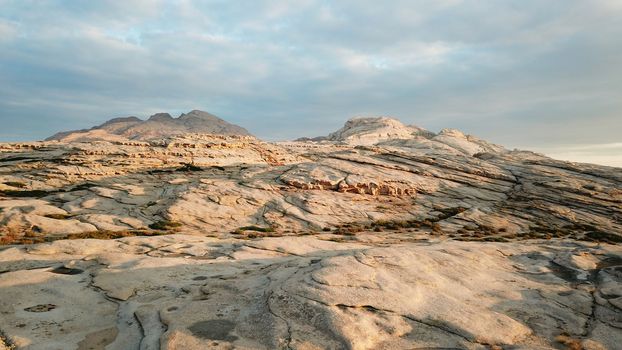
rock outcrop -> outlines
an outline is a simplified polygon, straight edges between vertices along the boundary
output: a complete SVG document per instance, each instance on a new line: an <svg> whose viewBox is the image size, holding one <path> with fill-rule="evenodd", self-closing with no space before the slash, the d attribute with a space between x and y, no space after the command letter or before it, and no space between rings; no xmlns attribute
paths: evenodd
<svg viewBox="0 0 622 350"><path fill-rule="evenodd" d="M182 114L177 118L173 118L169 113L158 113L153 115L145 121L135 117L114 118L98 126L88 129L64 132L60 132L46 139L47 141L54 140L66 142L86 142L98 140L109 141L119 141L124 139L135 140L147 140L182 135L190 133L199 133L225 135L238 135L249 136L250 134L247 130L241 127L227 122L213 115L203 111L194 110L186 114Z"/></svg>
<svg viewBox="0 0 622 350"><path fill-rule="evenodd" d="M22 348L193 349L215 348L266 349L393 349L397 348L522 349L578 348L607 350L620 344L622 313L622 251L617 243L622 242L622 172L618 168L558 161L532 152L509 150L450 128L436 134L386 118L354 119L327 138L304 141L267 143L250 136L197 133L160 137L143 128L144 123L195 123L196 116L175 118L159 113L146 122L126 117L85 133L115 135L116 139L93 141L73 133L62 137L65 141L0 144L0 337L0 344Z"/></svg>
<svg viewBox="0 0 622 350"><path fill-rule="evenodd" d="M616 349L622 340L620 329L622 286L622 249L617 245L571 242L557 239L507 243L458 242L421 234L362 233L345 240L333 234L299 237L277 237L246 240L177 235L146 238L135 237L116 240L71 240L0 250L0 327L9 344L28 349L72 348L127 349L406 349L423 348L468 349L512 348L525 349Z"/></svg>
<svg viewBox="0 0 622 350"><path fill-rule="evenodd" d="M423 129L413 126L406 126L396 119L385 117L375 117L371 118L361 117L357 117L347 121L343 127L335 132L330 134L326 139L332 141L340 141L355 145L372 145L385 140L396 139L409 139L418 134L429 136L433 134Z"/></svg>
<svg viewBox="0 0 622 350"><path fill-rule="evenodd" d="M353 145L338 141L266 143L252 137L197 134L141 141L70 143L47 142L1 145L0 195L5 196L0 214L0 232L28 233L37 237L90 231L94 229L121 230L145 228L162 220L178 221L183 232L224 235L244 225L257 225L283 231L308 231L337 228L350 224L369 226L378 221L404 221L423 224L466 239L563 236L618 241L622 240L622 176L619 169L558 161L534 153L508 150L453 130L444 130L437 135L415 134L408 138L382 140L371 146ZM341 134L354 135L349 121ZM385 118L378 121L399 125Z"/></svg>

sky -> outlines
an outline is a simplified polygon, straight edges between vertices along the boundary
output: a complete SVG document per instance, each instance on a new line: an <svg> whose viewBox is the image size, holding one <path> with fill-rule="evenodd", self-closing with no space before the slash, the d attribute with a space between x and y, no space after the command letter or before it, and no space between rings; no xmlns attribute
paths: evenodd
<svg viewBox="0 0 622 350"><path fill-rule="evenodd" d="M299 0L125 1L31 0L0 0L0 141L40 140L58 131L91 127L114 117L134 115L143 118L160 111L178 114L199 108L247 128L253 134L268 141L329 134L353 116L389 116L436 132L444 128L456 128L507 147L534 150L562 159L622 166L622 1L618 0L394 0Z"/></svg>

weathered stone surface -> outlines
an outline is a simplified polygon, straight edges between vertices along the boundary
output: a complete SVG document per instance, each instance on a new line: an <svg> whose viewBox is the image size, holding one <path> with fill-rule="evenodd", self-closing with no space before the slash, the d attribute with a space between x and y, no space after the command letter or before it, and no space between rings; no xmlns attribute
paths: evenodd
<svg viewBox="0 0 622 350"><path fill-rule="evenodd" d="M319 141L266 143L249 136L189 134L140 141L121 137L107 141L0 144L0 241L7 246L0 247L0 348L13 345L29 349L70 348L134 349L275 348L313 349L488 348L542 349L581 346L587 349L614 349L622 340L622 250L615 243L622 241L622 173L617 168L557 161L534 153L508 150L452 129L436 134L386 118L350 120L341 130ZM140 122L128 118L109 122L110 134ZM170 123L169 115L154 115L151 122ZM75 239L126 237L114 240Z"/></svg>
<svg viewBox="0 0 622 350"><path fill-rule="evenodd" d="M256 225L284 231L317 230L352 223L370 225L379 220L410 220L435 223L444 231L471 239L483 236L526 237L567 236L600 240L618 241L622 239L622 175L616 168L556 161L531 152L507 151L455 131L445 131L428 139L420 135L404 140L395 139L372 146L355 146L325 142L295 142L272 144L243 136L189 135L145 143L126 144L102 142L92 143L58 143L4 144L1 148L0 189L6 198L0 206L0 235L30 232L37 236L54 235L103 230L116 231L145 228L164 219L181 223L180 231L188 233L222 235L242 226Z"/></svg>
<svg viewBox="0 0 622 350"><path fill-rule="evenodd" d="M29 349L48 349L62 343L64 348L81 348L100 343L111 349L173 349L234 348L262 349L289 348L299 349L318 348L389 349L430 347L484 349L493 346L524 348L557 348L560 334L586 346L614 349L622 339L619 327L621 312L614 297L622 287L622 249L617 245L584 243L556 239L503 243L461 242L431 237L423 232L395 234L364 232L345 242L334 242L335 235L273 237L251 240L223 239L178 235L147 238L135 237L113 241L79 240L64 241L0 250L0 325L12 344ZM39 312L28 312L27 307L54 305ZM576 264L576 260L596 263Z"/></svg>

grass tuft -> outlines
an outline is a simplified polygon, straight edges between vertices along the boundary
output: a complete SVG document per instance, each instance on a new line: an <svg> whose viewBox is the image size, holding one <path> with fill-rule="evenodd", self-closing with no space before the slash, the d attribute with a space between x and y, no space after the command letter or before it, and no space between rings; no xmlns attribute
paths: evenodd
<svg viewBox="0 0 622 350"><path fill-rule="evenodd" d="M72 215L68 214L45 214L47 215L43 215L48 218L60 220L64 220L68 219L72 217Z"/></svg>
<svg viewBox="0 0 622 350"><path fill-rule="evenodd" d="M149 225L149 229L150 228L154 230L157 230L174 231L179 229L182 225L181 223L175 221L167 220L161 220Z"/></svg>
<svg viewBox="0 0 622 350"><path fill-rule="evenodd" d="M270 233L274 232L274 228L270 227L263 227L252 225L248 226L244 226L237 229L232 232L232 233L237 234L242 234L246 231L252 231L259 232ZM249 237L254 234L248 234Z"/></svg>
<svg viewBox="0 0 622 350"><path fill-rule="evenodd" d="M20 188L24 188L28 186L26 184L22 182L12 181L8 181L3 183L6 185L11 187Z"/></svg>

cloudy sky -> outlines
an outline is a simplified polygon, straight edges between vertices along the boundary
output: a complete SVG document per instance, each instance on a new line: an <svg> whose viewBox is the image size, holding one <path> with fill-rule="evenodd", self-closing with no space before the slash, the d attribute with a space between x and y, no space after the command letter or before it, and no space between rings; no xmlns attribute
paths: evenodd
<svg viewBox="0 0 622 350"><path fill-rule="evenodd" d="M272 140L321 135L338 128L348 118L359 115L386 115L436 131L450 126L507 146L537 150L562 158L622 166L622 1L618 0L429 0L365 1L280 0L146 1L0 0L0 141L41 139L61 130L89 127L119 115L145 117L162 110L175 114L199 108L243 126L259 137Z"/></svg>

